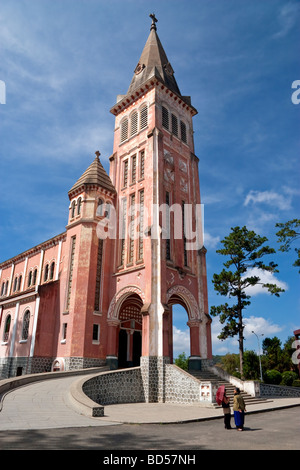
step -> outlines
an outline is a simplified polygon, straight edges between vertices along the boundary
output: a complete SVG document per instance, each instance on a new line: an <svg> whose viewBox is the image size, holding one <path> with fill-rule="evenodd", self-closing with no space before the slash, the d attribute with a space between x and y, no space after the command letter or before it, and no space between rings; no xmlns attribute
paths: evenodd
<svg viewBox="0 0 300 470"><path fill-rule="evenodd" d="M202 382L210 382L219 386L224 385L226 389L226 393L230 400L231 407L233 403L234 392L235 386L229 382L218 376L212 372L208 371L198 371L189 371L189 374L196 378L198 380ZM269 400L265 399L267 398L254 397L250 395L245 392L241 391L241 396L243 397L246 406L251 404L258 403L264 403ZM215 407L222 407L216 404L215 403Z"/></svg>

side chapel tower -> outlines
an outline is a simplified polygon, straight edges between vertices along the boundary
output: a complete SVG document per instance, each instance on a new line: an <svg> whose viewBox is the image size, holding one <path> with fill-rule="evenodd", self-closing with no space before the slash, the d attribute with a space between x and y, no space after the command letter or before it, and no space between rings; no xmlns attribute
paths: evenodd
<svg viewBox="0 0 300 470"><path fill-rule="evenodd" d="M198 113L191 103L190 97L182 95L175 79L174 72L157 34L156 19L154 15L149 15L152 19L150 33L137 65L127 93L119 96L111 111L115 118L115 126L113 154L110 158L110 178L116 190L116 213L119 214L114 254L110 263L115 267L109 287L110 303L107 315L108 328L107 360L111 365L137 364L136 357L141 356L141 364L149 373L149 381L158 379L164 361L173 361L172 326L172 305L181 304L187 310L187 323L190 329L190 368L200 369L202 360L211 359L211 321L208 312L205 254L206 250L200 241L202 230L199 214L200 198L198 159L194 153L193 128L192 117ZM196 214L198 223L198 245L190 249L184 226L188 221L196 232ZM137 215L137 224L133 222ZM183 213L189 209L188 215Z"/></svg>

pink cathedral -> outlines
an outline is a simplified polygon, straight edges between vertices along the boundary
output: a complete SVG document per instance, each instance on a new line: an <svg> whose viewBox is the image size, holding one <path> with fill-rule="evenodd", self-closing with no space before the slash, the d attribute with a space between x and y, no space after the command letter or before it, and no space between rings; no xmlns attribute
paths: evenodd
<svg viewBox="0 0 300 470"><path fill-rule="evenodd" d="M49 371L80 369L107 365L112 369L125 368L142 365L147 368L156 367L163 361L173 362L172 305L179 304L185 308L190 332L189 369L200 369L212 361L210 320L208 313L205 249L202 242L202 228L199 208L201 204L199 182L198 159L194 152L193 127L192 119L197 113L189 96L182 95L175 79L173 69L158 37L155 16L150 14L152 21L150 34L134 71L133 77L126 94L118 95L116 104L110 110L115 117L114 140L109 175L104 171L98 150L91 164L68 192L70 202L68 210L66 231L0 264L0 378ZM187 234L186 225L191 229L192 235Z"/></svg>

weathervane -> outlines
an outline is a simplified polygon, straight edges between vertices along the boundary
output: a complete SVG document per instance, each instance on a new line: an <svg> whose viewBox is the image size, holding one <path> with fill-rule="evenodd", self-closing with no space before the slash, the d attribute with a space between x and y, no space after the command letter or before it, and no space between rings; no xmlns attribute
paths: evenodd
<svg viewBox="0 0 300 470"><path fill-rule="evenodd" d="M150 30L154 29L154 30L158 29L156 27L156 24L155 24L158 20L156 18L154 13L150 14L149 16L152 20L152 22Z"/></svg>

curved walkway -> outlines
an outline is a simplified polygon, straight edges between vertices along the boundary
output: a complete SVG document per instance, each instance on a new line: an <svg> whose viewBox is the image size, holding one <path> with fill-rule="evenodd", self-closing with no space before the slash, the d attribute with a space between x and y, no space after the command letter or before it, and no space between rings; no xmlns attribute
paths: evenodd
<svg viewBox="0 0 300 470"><path fill-rule="evenodd" d="M81 415L75 411L69 401L68 392L71 383L77 380L81 376L73 376L71 377L50 379L26 385L13 390L5 395L1 412L0 413L0 430L40 429L57 428L110 425L116 425L116 422L103 421L99 421L99 418L91 418Z"/></svg>
<svg viewBox="0 0 300 470"><path fill-rule="evenodd" d="M177 423L222 418L223 414L222 409L197 405L186 405L151 403L122 404L105 406L104 410L105 416L96 418L85 416L75 410L69 398L69 390L73 382L79 379L81 375L51 379L28 384L12 390L5 395L0 416L0 431L7 430L40 429L99 426L108 426L124 424L161 423ZM280 398L271 399L264 403L252 404L247 407L247 413L255 413L296 406L300 406L300 398Z"/></svg>

